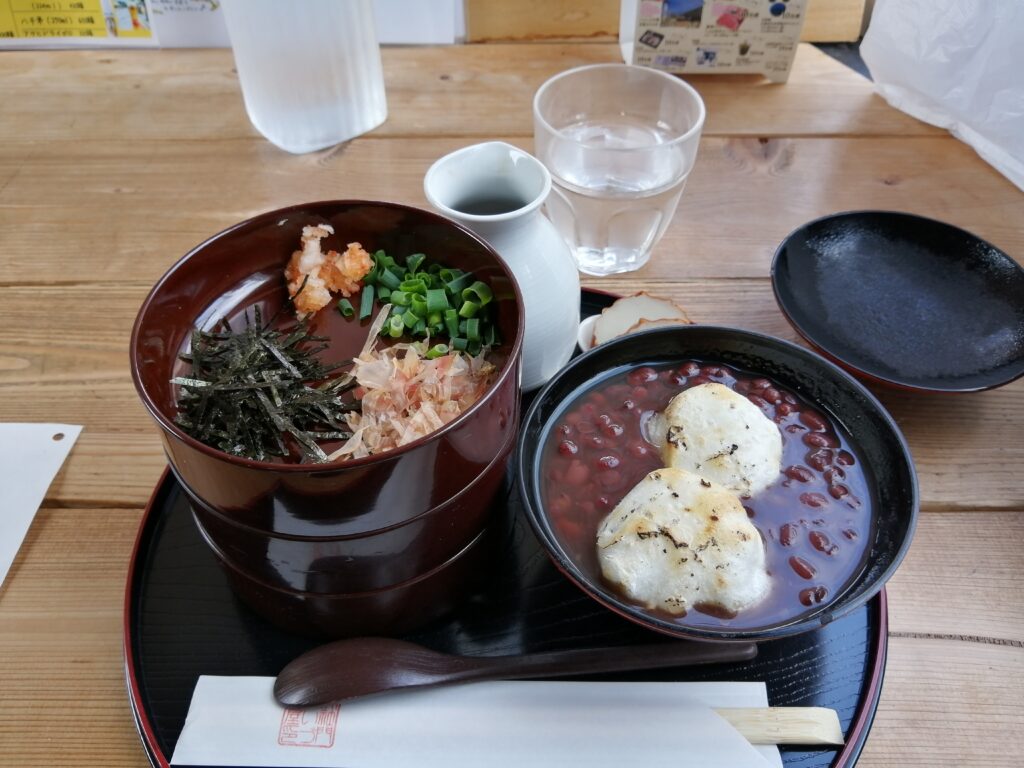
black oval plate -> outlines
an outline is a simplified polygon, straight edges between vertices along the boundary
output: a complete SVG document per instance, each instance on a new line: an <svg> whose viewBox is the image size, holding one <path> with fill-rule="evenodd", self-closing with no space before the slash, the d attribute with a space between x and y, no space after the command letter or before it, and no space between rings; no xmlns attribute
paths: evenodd
<svg viewBox="0 0 1024 768"><path fill-rule="evenodd" d="M873 381L906 389L933 392L971 392L1000 386L1024 375L1024 269L1001 250L965 230L921 216L891 211L859 211L834 214L808 223L791 233L779 246L772 265L772 283L779 306L796 330L822 353L854 373Z"/></svg>
<svg viewBox="0 0 1024 768"><path fill-rule="evenodd" d="M148 757L153 766L167 767L184 723L194 687L200 675L242 675L275 676L285 664L321 641L286 633L266 623L236 599L193 522L185 493L169 473L165 473L153 496L142 521L128 576L124 622L124 647L127 684L133 712ZM660 636L623 619L586 596L556 570L529 528L510 477L494 521L503 542L494 568L459 612L407 637L437 650L468 655L507 655L583 647L616 646L659 641ZM887 646L887 612L884 592L851 614L814 632L761 644L757 658L743 663L594 677L603 680L766 681L771 705L831 707L837 711L848 743L840 749L783 749L784 764L804 768L847 768L855 763L867 737L881 690ZM613 298L589 292L584 294L583 314L593 314Z"/></svg>

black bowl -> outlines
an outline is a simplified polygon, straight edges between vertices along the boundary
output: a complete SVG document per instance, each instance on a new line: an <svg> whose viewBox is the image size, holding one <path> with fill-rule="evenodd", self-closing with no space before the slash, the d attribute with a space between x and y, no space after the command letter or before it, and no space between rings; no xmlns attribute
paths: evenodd
<svg viewBox="0 0 1024 768"><path fill-rule="evenodd" d="M773 289L780 308L797 331L826 356L865 379L898 388L930 392L972 392L1000 386L1024 375L1024 269L1001 250L965 230L921 216L889 211L861 211L834 214L803 225L788 236L777 249L771 269Z"/></svg>
<svg viewBox="0 0 1024 768"><path fill-rule="evenodd" d="M811 631L852 611L878 593L899 565L910 545L918 514L918 485L909 448L894 421L872 394L843 370L809 350L776 338L738 329L708 326L686 326L651 330L611 341L573 360L538 394L524 419L519 438L518 477L524 506L531 526L557 567L591 597L624 617L653 630L676 637L703 640L765 640ZM564 405L595 384L628 368L647 364L676 363L693 358L721 363L772 378L833 418L847 432L871 472L875 485L873 537L864 566L842 593L815 613L795 612L791 618L757 629L687 627L682 619L673 620L626 601L598 579L590 576L567 552L555 534L541 498L542 453L549 433Z"/></svg>

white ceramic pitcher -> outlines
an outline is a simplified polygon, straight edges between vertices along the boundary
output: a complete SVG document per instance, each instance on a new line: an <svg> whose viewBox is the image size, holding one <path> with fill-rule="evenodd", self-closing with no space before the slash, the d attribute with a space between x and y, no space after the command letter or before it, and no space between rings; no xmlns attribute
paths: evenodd
<svg viewBox="0 0 1024 768"><path fill-rule="evenodd" d="M523 346L522 387L525 392L543 385L570 359L575 346L579 322L580 283L578 271L568 247L549 220L540 211L551 189L551 178L546 168L533 156L505 142L488 142L460 149L436 161L427 172L424 183L426 197L435 209L477 233L503 257L519 283L525 306L525 333Z"/></svg>

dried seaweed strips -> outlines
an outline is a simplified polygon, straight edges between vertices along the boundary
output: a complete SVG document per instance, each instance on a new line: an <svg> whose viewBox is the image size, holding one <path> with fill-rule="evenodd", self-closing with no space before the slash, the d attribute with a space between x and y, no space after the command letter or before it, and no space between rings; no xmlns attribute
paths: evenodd
<svg viewBox="0 0 1024 768"><path fill-rule="evenodd" d="M212 331L193 330L190 352L179 357L192 366L191 374L170 380L180 387L176 423L187 433L206 444L237 456L261 461L292 455L291 442L303 461L324 462L328 458L317 442L351 437L343 415L357 406L343 401L341 395L354 385L350 375L339 372L352 361L324 365L317 356L326 349L326 338L310 335L307 320L278 330L272 329L273 319L264 325L258 305L244 313L245 327L236 333L225 320Z"/></svg>

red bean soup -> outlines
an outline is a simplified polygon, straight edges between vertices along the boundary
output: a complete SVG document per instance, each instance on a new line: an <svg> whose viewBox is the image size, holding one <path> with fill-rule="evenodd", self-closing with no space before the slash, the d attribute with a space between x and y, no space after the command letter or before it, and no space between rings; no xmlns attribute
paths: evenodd
<svg viewBox="0 0 1024 768"><path fill-rule="evenodd" d="M662 411L674 396L690 387L716 381L747 397L779 426L783 440L782 470L774 483L754 497L741 497L744 508L766 543L766 567L772 581L772 592L759 604L731 617L697 607L682 617L656 611L659 618L690 627L748 629L797 620L817 611L840 595L864 567L872 536L873 483L858 452L843 430L828 416L768 378L712 362L692 360L679 365L643 366L615 374L568 401L545 438L541 490L551 525L567 555L596 583L602 582L595 544L598 526L628 491L648 473L664 465L658 449L644 438L643 424L652 413ZM603 582L623 599L613 585Z"/></svg>

